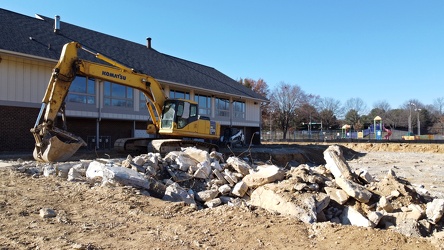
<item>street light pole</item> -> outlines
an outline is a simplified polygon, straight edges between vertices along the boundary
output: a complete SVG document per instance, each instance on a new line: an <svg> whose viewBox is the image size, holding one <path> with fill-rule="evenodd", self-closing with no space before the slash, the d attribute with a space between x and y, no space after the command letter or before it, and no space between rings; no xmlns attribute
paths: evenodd
<svg viewBox="0 0 444 250"><path fill-rule="evenodd" d="M417 132L418 130L417 134L420 135L420 122L419 115L419 111L421 111L421 109L415 109L415 110L417 113Z"/></svg>
<svg viewBox="0 0 444 250"><path fill-rule="evenodd" d="M412 103L409 103L409 112L408 125L408 129L409 135L411 134L413 130L412 129L412 105L416 107L416 104Z"/></svg>

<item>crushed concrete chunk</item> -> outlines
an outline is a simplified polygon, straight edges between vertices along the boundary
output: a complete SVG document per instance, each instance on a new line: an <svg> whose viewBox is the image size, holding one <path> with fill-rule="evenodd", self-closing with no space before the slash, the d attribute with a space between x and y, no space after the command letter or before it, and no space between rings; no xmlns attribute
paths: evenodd
<svg viewBox="0 0 444 250"><path fill-rule="evenodd" d="M69 170L68 174L67 181L81 181L85 179L86 175L86 170L81 163L75 165Z"/></svg>
<svg viewBox="0 0 444 250"><path fill-rule="evenodd" d="M212 168L213 169L219 171L223 171L223 170L219 162L220 161L214 161L210 164Z"/></svg>
<svg viewBox="0 0 444 250"><path fill-rule="evenodd" d="M257 187L269 183L282 180L285 178L285 172L283 171L278 167L274 165L262 165L259 169L259 171L246 175L243 179L247 186L251 188Z"/></svg>
<svg viewBox="0 0 444 250"><path fill-rule="evenodd" d="M316 201L316 213L318 214L322 212L329 204L330 202L330 198L327 194L323 193L318 193L315 199Z"/></svg>
<svg viewBox="0 0 444 250"><path fill-rule="evenodd" d="M222 195L226 195L230 194L231 190L231 187L227 184L225 184L221 186L218 189L218 190Z"/></svg>
<svg viewBox="0 0 444 250"><path fill-rule="evenodd" d="M277 212L284 215L288 215L297 218L306 223L313 223L317 221L315 200L313 196L299 195L294 198L299 199L298 203L294 202L290 202L279 194L270 189L265 186L260 186L252 192L250 201L248 202L252 205L260 207L273 212Z"/></svg>
<svg viewBox="0 0 444 250"><path fill-rule="evenodd" d="M342 205L346 203L350 196L343 190L329 187L324 187L325 192L330 196L330 200L331 199Z"/></svg>
<svg viewBox="0 0 444 250"><path fill-rule="evenodd" d="M347 225L351 225L365 227L372 227L372 223L364 216L352 207L345 207L340 217L341 221L342 224Z"/></svg>
<svg viewBox="0 0 444 250"><path fill-rule="evenodd" d="M120 167L105 167L103 170L103 184L107 184L109 183L113 185L118 184L126 186L130 186L138 188L142 188L149 189L150 187L150 182L143 175L138 172L131 169Z"/></svg>
<svg viewBox="0 0 444 250"><path fill-rule="evenodd" d="M378 225L380 221L383 217L383 214L377 211L372 211L367 214L367 216L368 220L372 223L372 227L374 227Z"/></svg>
<svg viewBox="0 0 444 250"><path fill-rule="evenodd" d="M242 160L237 157L234 157L232 156L227 159L227 164L228 164L232 167L238 172L245 176L246 175L248 175L251 168L249 164L243 160Z"/></svg>
<svg viewBox="0 0 444 250"><path fill-rule="evenodd" d="M146 159L142 156L137 156L135 157L134 157L132 161L136 164L140 166L142 166L146 163Z"/></svg>
<svg viewBox="0 0 444 250"><path fill-rule="evenodd" d="M369 172L367 171L369 170L364 169L360 169L357 174L358 174L359 177L367 183L370 183L375 181L373 177L374 176L371 176Z"/></svg>
<svg viewBox="0 0 444 250"><path fill-rule="evenodd" d="M210 156L208 152L194 147L189 147L181 149L184 151L181 151L198 162L206 162L210 163Z"/></svg>
<svg viewBox="0 0 444 250"><path fill-rule="evenodd" d="M385 196L382 196L379 201L378 203L378 207L379 207L383 210L389 213L393 212L393 207L392 205Z"/></svg>
<svg viewBox="0 0 444 250"><path fill-rule="evenodd" d="M222 202L220 198L217 198L207 201L204 203L207 207L212 208L216 207L222 204Z"/></svg>
<svg viewBox="0 0 444 250"><path fill-rule="evenodd" d="M429 220L434 224L436 224L442 217L444 213L444 199L435 199L431 202L427 203L426 208L426 213L428 220Z"/></svg>
<svg viewBox="0 0 444 250"><path fill-rule="evenodd" d="M227 180L225 179L223 174L218 171L219 170L214 169L213 172L213 173L217 178L219 180L224 184L227 183Z"/></svg>
<svg viewBox="0 0 444 250"><path fill-rule="evenodd" d="M408 207L409 210L407 218L411 219L415 219L413 220L418 221L424 217L425 211L417 204L409 204Z"/></svg>
<svg viewBox="0 0 444 250"><path fill-rule="evenodd" d="M204 161L202 162L197 164L198 168L196 172L195 170L194 177L197 178L206 179L210 177L211 171L211 167L209 161Z"/></svg>
<svg viewBox="0 0 444 250"><path fill-rule="evenodd" d="M418 222L416 220L412 219L407 219L400 221L396 226L395 231L396 231L400 233L409 237L421 237L421 234L418 226Z"/></svg>
<svg viewBox="0 0 444 250"><path fill-rule="evenodd" d="M187 190L186 190L176 183L174 183L166 187L165 194L162 199L166 201L177 202L184 202L187 204L196 204L194 199Z"/></svg>
<svg viewBox="0 0 444 250"><path fill-rule="evenodd" d="M232 191L233 194L239 197L243 197L247 191L248 190L248 186L243 181L239 181L234 187Z"/></svg>
<svg viewBox="0 0 444 250"><path fill-rule="evenodd" d="M335 178L336 182L338 186L342 189L350 196L361 202L365 203L369 202L370 199L372 195L373 194L364 187L356 183L346 179L342 178Z"/></svg>
<svg viewBox="0 0 444 250"><path fill-rule="evenodd" d="M330 145L324 152L324 158L326 162L326 163L325 167L332 173L335 178L343 178L349 180L353 180L353 175L349 166L343 156L342 151L338 145Z"/></svg>
<svg viewBox="0 0 444 250"><path fill-rule="evenodd" d="M57 216L57 214L53 209L49 208L43 208L39 210L39 213L42 218L52 218Z"/></svg>
<svg viewBox="0 0 444 250"><path fill-rule="evenodd" d="M196 193L196 200L203 202L206 202L215 198L218 196L219 192L218 190L205 190Z"/></svg>
<svg viewBox="0 0 444 250"><path fill-rule="evenodd" d="M90 179L93 179L97 177L103 178L103 169L105 168L105 164L98 161L91 161L93 162L89 163L86 173L86 177Z"/></svg>

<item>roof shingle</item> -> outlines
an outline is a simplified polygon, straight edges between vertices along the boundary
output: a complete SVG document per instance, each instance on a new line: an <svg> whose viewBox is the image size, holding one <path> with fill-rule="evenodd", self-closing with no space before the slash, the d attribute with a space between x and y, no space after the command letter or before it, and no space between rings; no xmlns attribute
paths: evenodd
<svg viewBox="0 0 444 250"><path fill-rule="evenodd" d="M77 41L85 47L111 58L140 72L151 75L158 80L187 85L191 87L236 96L266 101L266 99L258 94L217 70L213 68L165 54L149 48L147 46L63 22L61 22L61 28L58 34L54 33L54 19L47 17L36 18L30 17L0 8L0 34L0 49L9 51L58 60L64 44L73 41ZM80 51L80 56L86 60L97 61L95 57L87 53Z"/></svg>

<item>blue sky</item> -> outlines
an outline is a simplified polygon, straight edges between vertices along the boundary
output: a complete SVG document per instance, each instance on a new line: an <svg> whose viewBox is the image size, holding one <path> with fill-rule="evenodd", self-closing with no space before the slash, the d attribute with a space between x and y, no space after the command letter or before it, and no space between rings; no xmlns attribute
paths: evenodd
<svg viewBox="0 0 444 250"><path fill-rule="evenodd" d="M240 78L264 79L272 90L281 82L299 85L305 92L339 100L343 105L347 99L360 97L370 109L375 102L385 100L395 109L412 98L426 104L432 104L434 99L444 97L444 0L413 1L409 0L374 0L370 1L344 0L288 0L276 1L250 0L198 1L194 0L180 1L155 1L141 0L117 1L85 0L69 1L41 0L37 1L13 0L0 0L0 7L29 16L37 14L53 17L60 14L62 21L146 45L146 37L152 37L152 44L155 49L164 53L213 67L236 80Z"/></svg>

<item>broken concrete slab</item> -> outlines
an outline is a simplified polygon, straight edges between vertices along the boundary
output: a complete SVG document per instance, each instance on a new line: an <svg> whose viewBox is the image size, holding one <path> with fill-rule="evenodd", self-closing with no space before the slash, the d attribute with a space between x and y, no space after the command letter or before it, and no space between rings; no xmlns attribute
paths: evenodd
<svg viewBox="0 0 444 250"><path fill-rule="evenodd" d="M278 167L274 165L260 165L262 166L258 167L259 171L255 172L252 173L247 175L242 179L248 187L253 188L277 181L283 180L285 177L285 172Z"/></svg>
<svg viewBox="0 0 444 250"><path fill-rule="evenodd" d="M384 196L381 196L381 197L378 203L377 204L378 207L383 210L389 213L393 212L393 207L389 200Z"/></svg>
<svg viewBox="0 0 444 250"><path fill-rule="evenodd" d="M441 219L444 213L444 199L435 199L431 202L427 203L426 208L426 213L428 220L435 224Z"/></svg>
<svg viewBox="0 0 444 250"><path fill-rule="evenodd" d="M372 227L374 227L378 225L380 221L383 217L383 214L381 212L375 211L371 211L373 212L369 212L367 215L368 220L372 223Z"/></svg>
<svg viewBox="0 0 444 250"><path fill-rule="evenodd" d="M218 189L219 193L223 195L227 195L230 194L231 190L231 187L227 184L225 184L221 186Z"/></svg>
<svg viewBox="0 0 444 250"><path fill-rule="evenodd" d="M280 194L277 193L265 185L259 187L252 192L249 204L260 207L273 212L277 212L281 214L291 216L301 220L306 223L313 223L317 221L316 210L316 204L315 200L313 196L306 193L296 196L297 201L289 201Z"/></svg>
<svg viewBox="0 0 444 250"><path fill-rule="evenodd" d="M187 204L196 204L194 199L187 190L186 190L176 183L174 183L166 187L165 193L162 199L166 201L175 202L184 202Z"/></svg>
<svg viewBox="0 0 444 250"><path fill-rule="evenodd" d="M215 198L219 195L219 191L218 190L214 190L210 189L211 190L204 190L196 193L196 197L195 195L196 200L203 202L206 202Z"/></svg>
<svg viewBox="0 0 444 250"><path fill-rule="evenodd" d="M146 179L144 175L134 170L122 167L111 167L105 166L103 169L103 178L102 185L110 184L113 185L118 184L126 186L133 186L131 187L150 189L150 180Z"/></svg>
<svg viewBox="0 0 444 250"><path fill-rule="evenodd" d="M206 162L210 163L210 156L208 152L194 147L185 147L187 148L182 148L182 152L194 159L198 162L203 163L201 162Z"/></svg>
<svg viewBox="0 0 444 250"><path fill-rule="evenodd" d="M354 176L348 164L343 156L341 148L337 145L330 145L324 152L324 158L326 162L326 163L325 167L332 173L335 178L343 178L349 180L354 180Z"/></svg>
<svg viewBox="0 0 444 250"><path fill-rule="evenodd" d="M101 162L97 161L91 161L93 162L89 163L86 173L86 177L90 179L94 179L98 177L101 178L103 178L103 169L105 168L105 164Z"/></svg>
<svg viewBox="0 0 444 250"><path fill-rule="evenodd" d="M205 202L204 205L210 208L213 208L218 206L222 204L222 200L219 198L215 198L213 199L212 199L208 201Z"/></svg>
<svg viewBox="0 0 444 250"><path fill-rule="evenodd" d="M343 211L340 217L341 221L342 224L347 225L351 225L365 227L372 227L372 224L367 218L352 207L350 207L346 206Z"/></svg>
<svg viewBox="0 0 444 250"><path fill-rule="evenodd" d="M250 172L251 167L248 163L243 160L232 156L227 159L227 164L234 168L235 170L245 176L246 174L247 176Z"/></svg>
<svg viewBox="0 0 444 250"><path fill-rule="evenodd" d="M204 161L197 164L198 169L195 172L193 176L196 178L205 179L209 178L211 173L211 166L209 161Z"/></svg>
<svg viewBox="0 0 444 250"><path fill-rule="evenodd" d="M346 203L350 196L343 190L329 187L324 187L325 192L331 197L329 198L335 201L339 204L342 205Z"/></svg>
<svg viewBox="0 0 444 250"><path fill-rule="evenodd" d="M327 194L323 193L318 193L315 198L316 204L316 213L318 214L322 212L329 204L330 202L330 198Z"/></svg>
<svg viewBox="0 0 444 250"><path fill-rule="evenodd" d="M67 181L81 181L85 179L86 175L86 170L83 165L82 163L74 165L70 170L69 170L67 178Z"/></svg>
<svg viewBox="0 0 444 250"><path fill-rule="evenodd" d="M365 188L365 187L354 182L340 177L335 179L336 180L336 184L350 196L359 201L365 203L369 202L370 198L372 197L372 193Z"/></svg>
<svg viewBox="0 0 444 250"><path fill-rule="evenodd" d="M233 194L239 197L243 197L247 191L248 189L248 187L246 183L242 181L241 181L237 183L232 190L232 194Z"/></svg>

